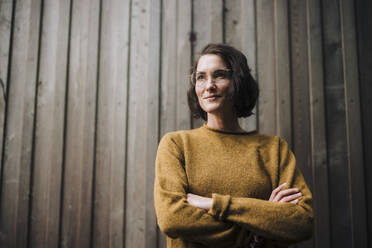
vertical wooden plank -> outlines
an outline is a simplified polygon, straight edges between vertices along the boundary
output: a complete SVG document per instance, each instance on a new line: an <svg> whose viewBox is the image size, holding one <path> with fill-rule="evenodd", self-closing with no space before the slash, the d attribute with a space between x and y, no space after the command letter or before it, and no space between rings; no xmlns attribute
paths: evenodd
<svg viewBox="0 0 372 248"><path fill-rule="evenodd" d="M68 1L60 1L57 0L44 2L43 11L43 19L41 41L39 64L39 76L37 86L37 99L35 129L35 140L33 180L33 190L31 218L30 243L31 247L58 247L59 234L61 181L62 171L64 126L64 114L67 60L67 49L70 5Z"/></svg>
<svg viewBox="0 0 372 248"><path fill-rule="evenodd" d="M275 41L274 30L274 5L275 1L267 0L256 1L257 33L257 73L258 83L261 90L259 95L258 110L258 128L261 133L276 134L277 132L277 125L276 106L277 100L275 74L275 46L274 39Z"/></svg>
<svg viewBox="0 0 372 248"><path fill-rule="evenodd" d="M372 17L371 13L372 7L372 1L357 0L355 3L356 13L355 13L357 24L358 55L359 77L360 95L363 142L364 176L366 185L367 217L367 227L368 247L372 247L372 180L368 180L372 177L372 167L368 165L372 164L372 127L372 116L371 112L372 106L372 49L372 34L371 30L372 24Z"/></svg>
<svg viewBox="0 0 372 248"><path fill-rule="evenodd" d="M161 6L159 1L141 0L137 0L132 3L131 27L130 70L129 105L128 110L127 182L126 209L126 228L125 247L153 247L157 244L156 225L156 221L153 204L154 163L158 141L158 123L159 103L160 41L161 27L160 16Z"/></svg>
<svg viewBox="0 0 372 248"><path fill-rule="evenodd" d="M191 42L189 39L191 32L191 3L187 1L173 0L167 0L163 2L162 11L162 29L161 80L161 91L160 128L160 137L170 131L185 129L189 129L191 121L187 101L187 91L189 87L189 80L191 56ZM166 243L165 236L159 230L158 243L159 248L166 247Z"/></svg>
<svg viewBox="0 0 372 248"><path fill-rule="evenodd" d="M277 119L277 134L284 138L292 146L292 131L293 133L292 122L293 118L291 108L292 103L291 94L290 56L289 57L290 52L289 33L288 29L289 25L288 21L289 17L288 2L287 0L277 0L275 3L275 10L274 14L275 22L275 74L277 89L277 101L276 105L277 107L276 111ZM301 31L305 33L305 30Z"/></svg>
<svg viewBox="0 0 372 248"><path fill-rule="evenodd" d="M196 58L197 54L209 43L223 43L223 0L193 0L193 8L192 12L193 24L193 30L196 39L193 45L193 52L192 57ZM192 127L196 128L202 125L203 121L202 119L193 119Z"/></svg>
<svg viewBox="0 0 372 248"><path fill-rule="evenodd" d="M160 67L161 55L161 5L160 1L150 1L149 8L149 24L150 30L149 35L148 66L148 76L147 85L156 87L157 90L148 90L146 98L147 100L147 106L146 121L147 125L146 130L147 132L144 141L146 145L145 176L145 203L146 207L145 232L143 237L145 240L145 248L151 248L156 247L157 241L157 227L156 216L154 206L154 187L155 169L154 162L156 158L157 149L159 138L159 129L160 87L160 79L161 65ZM189 126L187 106L187 101L185 97L187 88L185 86L178 89L180 103L178 106L178 123L185 128ZM189 65L189 61L183 61L179 65L178 70L182 76L182 72L187 72L187 65Z"/></svg>
<svg viewBox="0 0 372 248"><path fill-rule="evenodd" d="M342 51L340 21L340 13L338 1L333 0L331 1L322 1L322 15L324 35L323 43L324 59L326 111L327 125L327 136L329 172L331 223L332 227L331 231L331 241L332 247L352 247L352 219L350 205L349 185L348 162L346 138L347 134L346 129L345 96L342 57Z"/></svg>
<svg viewBox="0 0 372 248"><path fill-rule="evenodd" d="M241 21L243 27L242 32L242 41L241 48L247 58L248 64L251 70L252 75L256 80L257 76L257 55L256 51L257 47L256 40L256 11L256 0L246 0L242 1L242 5L241 12L242 12ZM249 123L248 126L252 125L252 128L257 128L257 123ZM256 115L254 118L256 119ZM227 29L226 32L227 35ZM226 17L227 19L227 14Z"/></svg>
<svg viewBox="0 0 372 248"><path fill-rule="evenodd" d="M61 247L90 247L92 195L92 189L94 154L94 144L96 105L97 65L99 21L99 0L93 1L72 1L70 22L71 27L70 34L68 75L67 110L66 122L65 147L62 213L61 222Z"/></svg>
<svg viewBox="0 0 372 248"><path fill-rule="evenodd" d="M161 113L160 120L160 136L163 136L167 132L177 130L177 123L178 118L177 114L178 97L177 90L181 85L182 79L182 75L178 75L177 66L179 59L183 59L185 57L178 56L178 24L178 17L184 14L184 11L178 12L179 1L169 0L164 0L162 8L162 43L161 78L161 102L160 109ZM185 37L186 40L189 37ZM183 76L187 78L187 75Z"/></svg>
<svg viewBox="0 0 372 248"><path fill-rule="evenodd" d="M147 0L133 0L132 5L130 42L131 40L130 53L130 71L128 111L127 165L126 185L127 187L126 193L125 218L125 229L126 227L125 244L126 247L145 247L145 241L144 237L145 227L145 215L146 211L145 202L145 194L146 180L145 182L146 144L144 141L147 133L146 129L147 125L146 121L147 107L147 97L148 89L146 84L148 79L148 52L149 42L148 38L149 32L149 21L148 12L150 11ZM157 86L153 85L153 89L156 90Z"/></svg>
<svg viewBox="0 0 372 248"><path fill-rule="evenodd" d="M331 247L330 238L330 215L329 202L327 156L325 107L324 96L324 80L322 42L322 35L321 16L320 1L307 1L307 21L309 68L309 86L310 104L311 148L313 175L313 186L312 188L315 213L314 247Z"/></svg>
<svg viewBox="0 0 372 248"><path fill-rule="evenodd" d="M244 28L242 30L242 45L241 49L246 56L247 57L248 65L251 70L252 76L257 80L257 54L256 50L257 46L256 41L256 5L255 0L243 0L242 3L242 9L241 7L242 15L241 22ZM257 130L257 120L258 110L256 106L253 110L254 115L251 116L247 119L241 119L242 128L243 128L249 131Z"/></svg>
<svg viewBox="0 0 372 248"><path fill-rule="evenodd" d="M352 237L353 247L367 247L367 237L366 208L363 159L360 104L357 52L356 33L356 29L354 11L354 2L350 0L342 0L340 3L341 29L343 54L343 64L344 80L345 94L346 116L347 144L348 160L350 184L350 200L352 220Z"/></svg>
<svg viewBox="0 0 372 248"><path fill-rule="evenodd" d="M223 0L193 0L193 25L194 23L193 30L195 32L196 38L194 50L196 53L201 51L202 48L209 43L223 43Z"/></svg>
<svg viewBox="0 0 372 248"><path fill-rule="evenodd" d="M191 52L191 44L189 40L189 36L191 32L191 3L183 1L165 0L163 4L162 13L163 17L162 26L162 58L161 62L162 66L161 81L161 130L160 135L162 136L167 132L182 129L190 129L190 117L187 102L187 91L189 87Z"/></svg>
<svg viewBox="0 0 372 248"><path fill-rule="evenodd" d="M12 24L13 8L14 5L12 0L5 0L0 2L0 64L0 124L0 161L2 161L3 144L4 130L4 126L6 107L6 99L8 78L9 58L11 52L10 48ZM1 183L2 163L0 163L0 193L1 191Z"/></svg>
<svg viewBox="0 0 372 248"><path fill-rule="evenodd" d="M124 227L125 207L125 176L126 144L127 112L128 56L128 48L129 46L128 35L130 28L129 16L130 14L130 1L115 0L111 1L102 1L101 18L100 52L99 69L98 100L96 158L94 204L93 241L92 246L100 248L107 247L124 247L124 238L126 234Z"/></svg>
<svg viewBox="0 0 372 248"><path fill-rule="evenodd" d="M174 82L177 82L177 118L176 129L190 129L191 125L191 118L189 109L187 101L187 91L190 85L191 50L191 43L189 39L191 32L192 17L191 12L191 3L187 1L179 1L178 8L178 17L179 19L177 23L178 27L177 38L177 53L173 55L178 56L178 61L176 69L178 77Z"/></svg>
<svg viewBox="0 0 372 248"><path fill-rule="evenodd" d="M243 52L246 56L248 61L248 65L252 71L251 72L254 78L257 78L256 71L256 35L255 6L255 0L234 0L232 1L225 1L225 18L224 22L225 28L225 40L227 44L231 45L236 48ZM257 127L256 108L252 111L256 114L248 118L242 118L239 120L241 125L244 130L251 131L256 130Z"/></svg>
<svg viewBox="0 0 372 248"><path fill-rule="evenodd" d="M291 46L292 78L293 102L292 106L293 112L293 119L294 151L298 164L309 184L310 188L312 188L311 178L312 174L311 163L310 134L310 130L309 95L308 62L307 39L308 39L306 29L307 25L306 8L306 1L290 1L291 15Z"/></svg>
<svg viewBox="0 0 372 248"><path fill-rule="evenodd" d="M243 21L245 17L242 12L243 12L243 8L244 0L233 0L229 1L225 1L225 8L224 10L225 14L224 23L225 31L225 35L224 39L226 43L242 51L243 43L243 33L246 27L244 25ZM252 15L251 18L255 18ZM249 2L253 3L252 1Z"/></svg>
<svg viewBox="0 0 372 248"><path fill-rule="evenodd" d="M312 189L312 170L310 132L310 112L309 108L310 104L309 93L308 48L307 25L307 8L306 1L290 1L290 11L291 47L292 79L292 88L293 132L293 151L296 156L297 165L301 170L310 188ZM297 247L313 247L312 240L310 240L297 245Z"/></svg>
<svg viewBox="0 0 372 248"><path fill-rule="evenodd" d="M30 184L32 153L32 143L34 123L35 91L37 71L39 38L39 34L40 14L41 4L39 0L31 0L29 1L20 1L16 3L12 50L11 67L8 83L9 82L7 114L7 121L5 130L5 134L2 183L0 223L0 247L26 247L27 243L28 225Z"/></svg>

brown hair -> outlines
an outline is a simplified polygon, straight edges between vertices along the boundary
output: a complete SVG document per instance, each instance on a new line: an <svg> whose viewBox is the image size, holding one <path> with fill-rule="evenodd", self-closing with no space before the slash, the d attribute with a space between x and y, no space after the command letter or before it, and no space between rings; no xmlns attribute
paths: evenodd
<svg viewBox="0 0 372 248"><path fill-rule="evenodd" d="M247 60L244 54L233 47L223 44L209 44L203 48L203 49L196 59L192 68L190 83L190 87L187 93L189 107L194 118L201 118L207 121L207 114L200 106L195 90L195 84L196 80L195 76L197 67L199 60L203 55L210 54L214 54L220 56L229 70L231 70L231 78L234 89L234 107L238 118L239 117L248 117L252 115L252 111L256 104L259 92L258 85L250 73L251 71L247 64Z"/></svg>

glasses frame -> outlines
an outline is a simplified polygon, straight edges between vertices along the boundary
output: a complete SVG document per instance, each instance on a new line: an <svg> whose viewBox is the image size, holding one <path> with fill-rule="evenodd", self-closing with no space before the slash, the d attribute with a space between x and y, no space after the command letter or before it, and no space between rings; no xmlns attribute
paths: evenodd
<svg viewBox="0 0 372 248"><path fill-rule="evenodd" d="M225 77L222 79L218 79L218 77L214 77L213 80L217 85L220 80L232 79L231 78L232 74L232 70L230 69L225 68L223 69L216 69L212 74L212 75L215 74L216 71L222 71L226 73ZM198 73L194 72L189 76L191 77L191 81L194 86L201 86L207 82L209 80L206 80L201 84L198 85L198 81L196 77L197 76L196 74Z"/></svg>

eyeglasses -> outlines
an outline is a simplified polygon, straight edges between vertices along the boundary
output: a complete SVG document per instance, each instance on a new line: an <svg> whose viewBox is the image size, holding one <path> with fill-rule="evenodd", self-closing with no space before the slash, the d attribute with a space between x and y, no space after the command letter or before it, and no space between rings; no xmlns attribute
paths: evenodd
<svg viewBox="0 0 372 248"><path fill-rule="evenodd" d="M212 77L213 81L217 84L227 79L231 78L231 70L229 69L217 69L212 73ZM195 76L195 85L199 87L204 86L208 81L208 77L206 73L204 72L196 72L191 75L194 79L194 74Z"/></svg>

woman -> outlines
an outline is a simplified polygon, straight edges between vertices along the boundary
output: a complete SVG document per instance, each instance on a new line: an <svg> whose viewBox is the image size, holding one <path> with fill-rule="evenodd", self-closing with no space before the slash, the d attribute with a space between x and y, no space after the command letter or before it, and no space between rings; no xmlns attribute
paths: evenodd
<svg viewBox="0 0 372 248"><path fill-rule="evenodd" d="M296 166L295 158L286 141L279 137L245 131L239 126L238 118L250 116L258 98L258 87L250 73L245 56L237 50L229 46L220 44L209 44L204 48L194 64L190 88L188 94L189 106L194 116L203 118L206 122L201 128L179 131L166 134L159 144L156 162L156 173L154 193L155 206L159 227L167 236L167 247L175 248L192 247L285 247L292 243L307 239L312 235L313 222L312 195L300 171Z"/></svg>

